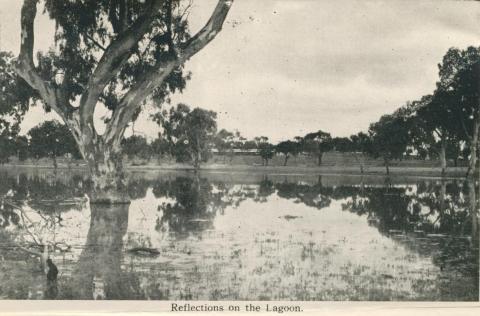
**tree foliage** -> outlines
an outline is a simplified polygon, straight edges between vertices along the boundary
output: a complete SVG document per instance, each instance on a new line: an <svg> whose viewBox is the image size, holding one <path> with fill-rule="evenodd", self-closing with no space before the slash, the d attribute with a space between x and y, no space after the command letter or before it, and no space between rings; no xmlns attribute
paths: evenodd
<svg viewBox="0 0 480 316"><path fill-rule="evenodd" d="M274 157L275 153L275 146L268 141L268 137L264 136L259 136L261 137L256 137L254 138L255 146L257 149L259 155L262 159L262 165L267 166L268 166L269 160L270 160Z"/></svg>
<svg viewBox="0 0 480 316"><path fill-rule="evenodd" d="M147 160L152 156L152 150L145 137L138 135L133 135L123 140L122 145L123 149L123 153L127 155L130 160L134 159L136 157Z"/></svg>
<svg viewBox="0 0 480 316"><path fill-rule="evenodd" d="M200 168L200 163L207 161L211 154L211 150L216 134L216 112L206 110L199 108L195 108L191 111L190 107L184 104L179 104L175 107L173 107L168 111L164 110L161 114L154 115L153 119L164 129L163 134L170 147L170 153L176 158L178 162L191 162L196 169Z"/></svg>
<svg viewBox="0 0 480 316"><path fill-rule="evenodd" d="M80 158L80 154L76 143L68 128L63 124L62 124L57 121L53 120L51 121L47 121L29 130L28 135L30 139L29 150L31 156L37 159L42 158L51 158L56 169L57 163L56 158L69 154L76 158Z"/></svg>
<svg viewBox="0 0 480 316"><path fill-rule="evenodd" d="M371 143L368 147L369 154L376 158L382 157L384 160L387 172L389 174L389 162L393 159L401 159L403 156L406 150L410 140L408 124L405 118L398 112L392 115L385 115L381 117L379 121L370 125L369 131Z"/></svg>
<svg viewBox="0 0 480 316"><path fill-rule="evenodd" d="M291 157L289 156L296 156L300 153L301 149L301 145L300 143L295 141L287 140L288 141L283 141L279 143L275 146L275 151L284 155L284 166L286 166L289 158Z"/></svg>
<svg viewBox="0 0 480 316"><path fill-rule="evenodd" d="M308 153L317 157L318 161L318 165L321 165L322 159L324 153L329 151L333 148L332 139L330 134L321 130L305 135L303 139L303 150Z"/></svg>

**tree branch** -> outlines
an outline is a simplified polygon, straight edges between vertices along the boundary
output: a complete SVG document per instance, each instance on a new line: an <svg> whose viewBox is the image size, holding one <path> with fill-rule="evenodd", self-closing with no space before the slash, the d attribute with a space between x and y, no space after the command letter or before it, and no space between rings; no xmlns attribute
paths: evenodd
<svg viewBox="0 0 480 316"><path fill-rule="evenodd" d="M130 122L136 110L140 107L142 103L155 89L161 85L172 71L183 64L183 63L213 40L221 30L224 22L234 0L218 0L217 5L212 15L206 25L193 37L181 47L176 57L170 60L158 61L154 68L147 72L142 79L137 82L125 95L120 102L119 106L113 111L112 117L107 126L104 138L107 143L119 144L125 130L127 126Z"/></svg>
<svg viewBox="0 0 480 316"><path fill-rule="evenodd" d="M83 36L89 40L96 46L102 50L104 51L107 49L92 37L87 34L83 34Z"/></svg>
<svg viewBox="0 0 480 316"><path fill-rule="evenodd" d="M131 27L122 33L114 40L110 44L106 49L88 83L87 88L88 88L82 96L80 102L80 110L81 124L82 128L93 128L93 116L94 110L100 96L107 85L117 74L128 60L134 47L135 47L149 29L157 14L162 7L164 0L152 0L146 9L144 15L140 16Z"/></svg>
<svg viewBox="0 0 480 316"><path fill-rule="evenodd" d="M179 61L176 59L171 59L171 60L158 63L156 67L144 75L143 79L137 82L122 98L118 107L114 111L105 131L104 138L106 143L110 143L115 145L119 145L124 132L127 126L131 121L133 116L142 103L157 87L161 85L172 71L179 65Z"/></svg>
<svg viewBox="0 0 480 316"><path fill-rule="evenodd" d="M37 13L36 0L24 0L21 12L21 43L20 52L14 67L16 73L23 79L34 89L38 91L44 102L59 114L64 119L69 116L74 109L70 104L68 99L64 97L64 93L50 82L43 80L36 70L33 59L34 37L34 21Z"/></svg>
<svg viewBox="0 0 480 316"><path fill-rule="evenodd" d="M212 15L207 23L200 31L184 44L181 48L181 56L182 61L186 61L206 46L210 42L215 38L217 34L221 31L223 24L232 5L234 0L218 0L217 5Z"/></svg>

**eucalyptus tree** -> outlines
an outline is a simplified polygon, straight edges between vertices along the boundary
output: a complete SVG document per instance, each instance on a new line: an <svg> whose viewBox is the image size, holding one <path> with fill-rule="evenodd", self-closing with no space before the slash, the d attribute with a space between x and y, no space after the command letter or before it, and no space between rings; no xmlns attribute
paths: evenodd
<svg viewBox="0 0 480 316"><path fill-rule="evenodd" d="M162 158L170 154L170 149L168 141L160 134L159 134L157 138L151 142L153 143L150 144L152 155L153 155L157 157L157 163L161 163Z"/></svg>
<svg viewBox="0 0 480 316"><path fill-rule="evenodd" d="M228 155L230 163L231 163L235 154L235 149L241 147L243 142L243 138L238 130L234 132L227 131L226 129L221 129L216 135L214 140L214 144L219 153L223 156L223 162L226 163L226 158Z"/></svg>
<svg viewBox="0 0 480 316"><path fill-rule="evenodd" d="M286 166L289 158L292 156L296 157L299 154L300 150L300 144L297 142L289 140L285 141L283 141L279 143L275 146L275 151L284 155L284 166Z"/></svg>
<svg viewBox="0 0 480 316"><path fill-rule="evenodd" d="M453 149L458 146L458 142L455 131L457 122L451 119L453 113L451 108L453 100L448 94L441 90L436 90L433 95L428 95L424 96L419 100L408 104L405 110L411 113L409 118L410 126L411 145L415 148L421 157L433 156L439 158L443 176L446 171L448 158L456 159L449 154L453 154Z"/></svg>
<svg viewBox="0 0 480 316"><path fill-rule="evenodd" d="M162 113L158 113L152 118L164 129L164 136L169 146L171 154L175 157L178 162L188 162L193 164L196 171L200 168L200 163L207 161L210 156L216 133L216 112L206 110L199 108L190 109L190 107L184 104L179 104L175 107L173 107L168 111L164 110Z"/></svg>
<svg viewBox="0 0 480 316"><path fill-rule="evenodd" d="M401 113L398 111L391 115L385 115L381 117L379 121L371 124L369 128L370 139L370 143L367 149L369 154L375 158L382 157L386 168L386 173L389 174L390 172L389 166L392 159L401 159L405 152L410 139L409 133L409 129L407 121Z"/></svg>
<svg viewBox="0 0 480 316"><path fill-rule="evenodd" d="M132 160L136 157L145 160L149 160L152 155L152 147L148 144L147 139L143 136L137 135L133 135L124 139L122 142L123 153L126 154L129 159Z"/></svg>
<svg viewBox="0 0 480 316"><path fill-rule="evenodd" d="M275 153L275 146L268 141L268 137L264 136L259 136L261 137L256 137L255 136L254 141L256 145L257 151L259 155L262 159L262 165L264 166L268 166L269 160L270 160L274 157Z"/></svg>
<svg viewBox="0 0 480 316"><path fill-rule="evenodd" d="M363 175L364 171L365 159L365 154L369 154L369 149L371 145L371 141L369 136L365 133L361 132L358 133L350 136L350 139L352 148L352 152L356 161L359 163L360 167L360 171Z"/></svg>
<svg viewBox="0 0 480 316"><path fill-rule="evenodd" d="M322 165L322 158L324 153L329 151L333 149L332 137L329 133L319 130L319 131L308 134L304 136L302 146L303 150L317 157L318 166Z"/></svg>
<svg viewBox="0 0 480 316"><path fill-rule="evenodd" d="M52 159L54 168L57 169L57 158L68 154L77 158L80 156L78 150L77 145L72 135L67 127L57 121L53 120L54 121L46 121L41 124L30 129L28 133L29 138L29 151L30 155L38 159L43 157Z"/></svg>
<svg viewBox="0 0 480 316"><path fill-rule="evenodd" d="M474 170L477 164L479 154L480 136L480 56L479 59L476 63L468 65L458 72L453 83L453 99L455 100L453 112L455 113L456 121L460 123L459 133L457 134L459 139L464 139L470 150L470 159L469 170Z"/></svg>
<svg viewBox="0 0 480 316"><path fill-rule="evenodd" d="M91 202L118 203L128 202L122 164L121 143L125 130L139 112L146 101L160 104L168 99L169 93L184 89L189 75L183 71L183 64L213 40L220 31L234 0L218 0L210 19L194 36L189 33L188 10L190 5L178 0L141 0L135 1L121 0L73 1L43 0L45 14L55 21L56 28L51 49L45 53L34 54L34 39L38 0L24 0L21 12L21 45L15 68L16 73L35 89L44 106L55 111L70 129L87 164L93 184L90 198ZM107 120L104 133L100 134L94 124L95 107L103 104L111 113Z"/></svg>
<svg viewBox="0 0 480 316"><path fill-rule="evenodd" d="M439 66L439 80L437 83L437 91L443 95L447 100L448 114L445 114L453 125L452 131L460 138L464 140L470 148L470 169L474 169L477 163L480 128L480 85L480 47L475 47L471 46L464 50L453 48L448 50Z"/></svg>

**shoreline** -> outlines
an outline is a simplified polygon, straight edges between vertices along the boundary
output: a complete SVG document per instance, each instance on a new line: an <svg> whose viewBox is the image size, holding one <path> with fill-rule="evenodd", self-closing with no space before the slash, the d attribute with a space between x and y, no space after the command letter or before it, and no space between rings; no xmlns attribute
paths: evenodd
<svg viewBox="0 0 480 316"><path fill-rule="evenodd" d="M364 171L362 174L358 166L342 166L340 165L330 166L267 166L208 164L200 167L199 172L218 173L259 173L275 175L289 175L293 176L312 175L336 175L340 176L344 175L361 176L379 176L386 177L405 176L422 177L444 179L456 179L465 178L467 167L451 167L447 169L446 174L442 176L440 168L428 167L419 167L391 166L389 175L386 174L385 167L374 166L364 167ZM126 164L124 170L134 172L159 172L166 171L193 172L194 168L188 165L180 164L148 165L136 165ZM25 169L54 170L54 166L43 164L39 165L25 164L2 164L0 169ZM59 164L58 170L86 171L86 165L73 165L69 168L67 165Z"/></svg>

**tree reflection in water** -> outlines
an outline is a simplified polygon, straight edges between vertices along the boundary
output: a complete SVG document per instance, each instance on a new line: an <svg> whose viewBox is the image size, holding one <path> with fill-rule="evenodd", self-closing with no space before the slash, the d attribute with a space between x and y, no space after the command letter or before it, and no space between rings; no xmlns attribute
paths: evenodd
<svg viewBox="0 0 480 316"><path fill-rule="evenodd" d="M80 202L86 186L81 177L55 177L29 176L21 174L14 177L4 176L0 183L1 207L0 211L1 265L0 296L4 298L45 298L45 267L37 264L52 256L59 270L57 299L191 299L196 297L180 291L171 283L184 276L178 271L185 268L174 263L179 252L170 253L175 245L198 242L216 230L216 220L247 202L267 205L277 198L320 211L339 207L338 211L357 214L380 233L414 253L430 258L439 269L437 294L431 296L438 299L470 299L478 294L478 199L473 181L417 181L413 184L397 185L387 182L366 185L362 180L354 184L330 183L329 178L319 177L314 183L281 181L265 176L256 184L240 184L233 181L218 181L196 176L173 177L158 181L137 175L130 178L128 193L133 200L151 199L148 203L157 219L149 223L160 236L152 245L159 255L141 258L129 252L133 244L129 237L129 211L126 205L108 206L92 205L90 210ZM202 258L201 253L191 258L187 252L184 260L189 268L195 258ZM218 292L212 298L236 298ZM210 273L210 286L216 286L215 274ZM131 216L140 210L130 209ZM200 262L196 262L192 269L197 269ZM135 236L142 237L140 230ZM22 266L17 262L27 262Z"/></svg>
<svg viewBox="0 0 480 316"><path fill-rule="evenodd" d="M141 298L141 291L137 283L128 272L122 269L122 263L124 255L123 246L123 239L127 231L129 206L127 205L96 205L92 204L90 226L85 246L72 273L70 282L71 288L67 296L72 299L124 299L126 298L137 299Z"/></svg>

